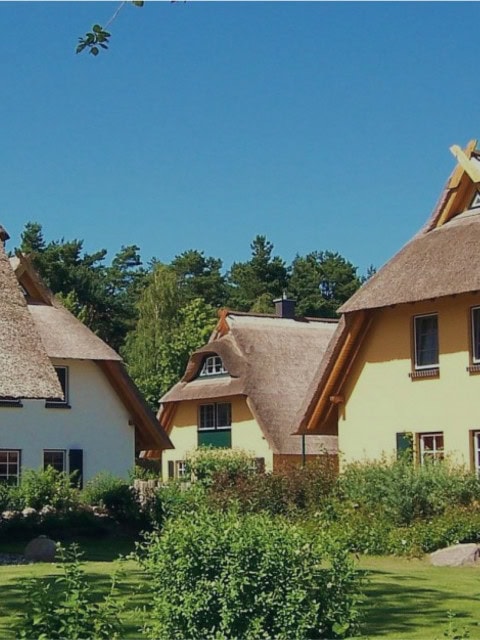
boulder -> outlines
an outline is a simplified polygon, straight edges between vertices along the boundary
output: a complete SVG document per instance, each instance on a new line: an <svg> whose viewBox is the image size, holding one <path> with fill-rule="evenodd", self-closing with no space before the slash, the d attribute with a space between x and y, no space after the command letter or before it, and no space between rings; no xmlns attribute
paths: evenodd
<svg viewBox="0 0 480 640"><path fill-rule="evenodd" d="M466 544L459 544L438 550L430 554L430 560L432 565L437 566L456 566L471 565L477 563L477 561L480 567L480 546L474 543L470 543Z"/></svg>
<svg viewBox="0 0 480 640"><path fill-rule="evenodd" d="M45 536L40 536L30 541L25 548L24 555L27 560L31 562L52 562L55 560L56 550L56 543L52 540Z"/></svg>

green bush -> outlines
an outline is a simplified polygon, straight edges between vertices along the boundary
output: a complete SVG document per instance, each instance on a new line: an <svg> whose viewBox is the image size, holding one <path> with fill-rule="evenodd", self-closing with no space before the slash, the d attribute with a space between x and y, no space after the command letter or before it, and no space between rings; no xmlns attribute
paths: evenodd
<svg viewBox="0 0 480 640"><path fill-rule="evenodd" d="M443 464L415 465L404 459L392 462L385 459L380 461L371 461L367 463L356 463L348 465L339 478L337 494L344 501L349 501L375 513L383 512L398 525L407 525L419 518L427 518L441 514L451 505L470 505L480 498L480 478L463 468L450 465L446 460Z"/></svg>
<svg viewBox="0 0 480 640"><path fill-rule="evenodd" d="M23 585L25 602L29 605L16 626L16 637L27 639L42 638L53 640L67 638L71 640L90 639L111 639L120 637L120 622L119 617L120 609L115 598L115 578L112 578L111 589L101 602L95 602L90 594L90 587L80 561L81 555L76 544L67 549L60 548L62 575L55 580L55 584L44 578L34 578L24 581Z"/></svg>
<svg viewBox="0 0 480 640"><path fill-rule="evenodd" d="M168 484L161 486L156 490L153 498L146 506L146 511L150 519L150 523L159 528L163 527L165 523L168 519L179 517L179 516L193 514L201 508L205 506L207 502L205 489L202 484L196 483L188 486L181 482L169 482Z"/></svg>
<svg viewBox="0 0 480 640"><path fill-rule="evenodd" d="M208 447L201 447L187 455L186 459L187 467L187 476L191 475L193 479L207 486L212 484L216 476L220 474L226 478L233 484L239 476L240 477L256 474L254 455L240 449L223 449Z"/></svg>
<svg viewBox="0 0 480 640"><path fill-rule="evenodd" d="M354 635L358 630L359 576L346 555L335 548L328 553L310 539L302 529L290 523L261 514L240 515L233 511L223 512L202 510L168 520L161 535L157 532L147 534L144 543L137 548L137 558L146 573L152 608L147 612L148 622L145 631L148 638L232 640L239 638L257 639L300 640L311 638L334 638Z"/></svg>
<svg viewBox="0 0 480 640"><path fill-rule="evenodd" d="M56 509L61 510L66 510L74 508L78 505L79 499L79 491L72 486L69 474L59 472L48 466L46 470L26 470L22 475L19 489L17 489L19 501L23 502L23 507L27 507L39 510L46 506L51 506Z"/></svg>
<svg viewBox="0 0 480 640"><path fill-rule="evenodd" d="M107 472L102 472L90 480L83 491L82 497L86 504L103 507L112 517L121 522L138 523L143 520L142 510L135 492L128 482Z"/></svg>

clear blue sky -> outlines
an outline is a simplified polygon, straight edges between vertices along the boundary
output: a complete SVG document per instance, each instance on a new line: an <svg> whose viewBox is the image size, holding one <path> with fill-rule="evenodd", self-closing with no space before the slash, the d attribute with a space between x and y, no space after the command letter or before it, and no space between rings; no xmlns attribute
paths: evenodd
<svg viewBox="0 0 480 640"><path fill-rule="evenodd" d="M146 2L142 9L127 5L113 24L111 48L97 57L73 54L77 38L95 23L105 24L118 3L72 2L0 3L1 157L0 221L11 234L10 248L18 244L20 232L28 219L42 223L46 239L82 237L88 250L106 247L111 255L123 244L138 243L145 261L154 256L164 261L191 247L222 258L226 265L249 258L249 244L256 234L265 234L275 244L275 252L289 261L298 253L329 249L341 252L364 272L370 263L380 266L425 222L454 164L448 146L480 136L478 93L478 3L362 3Z"/></svg>

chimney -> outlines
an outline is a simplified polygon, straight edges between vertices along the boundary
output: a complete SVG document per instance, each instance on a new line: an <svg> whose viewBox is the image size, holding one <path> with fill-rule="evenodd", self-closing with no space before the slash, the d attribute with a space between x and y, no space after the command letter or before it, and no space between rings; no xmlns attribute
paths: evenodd
<svg viewBox="0 0 480 640"><path fill-rule="evenodd" d="M295 319L295 307L296 301L292 299L287 299L285 292L282 297L273 301L275 304L275 312L277 317L284 318Z"/></svg>
<svg viewBox="0 0 480 640"><path fill-rule="evenodd" d="M9 240L10 237L8 233L1 224L0 227L0 241L4 243L8 240Z"/></svg>

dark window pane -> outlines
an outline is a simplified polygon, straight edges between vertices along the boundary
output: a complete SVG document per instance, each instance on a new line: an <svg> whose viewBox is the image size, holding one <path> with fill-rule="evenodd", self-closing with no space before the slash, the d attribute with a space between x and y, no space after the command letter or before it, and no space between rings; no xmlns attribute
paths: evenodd
<svg viewBox="0 0 480 640"><path fill-rule="evenodd" d="M50 466L57 471L61 472L65 470L65 452L60 450L59 451L55 451L44 451L44 469Z"/></svg>
<svg viewBox="0 0 480 640"><path fill-rule="evenodd" d="M200 405L200 420L199 429L215 429L215 405L211 404L209 405Z"/></svg>
<svg viewBox="0 0 480 640"><path fill-rule="evenodd" d="M434 366L438 365L438 319L436 315L430 316L421 316L415 318L415 362L416 366L421 367Z"/></svg>
<svg viewBox="0 0 480 640"><path fill-rule="evenodd" d="M223 403L217 405L217 428L226 427L231 427L231 403Z"/></svg>

